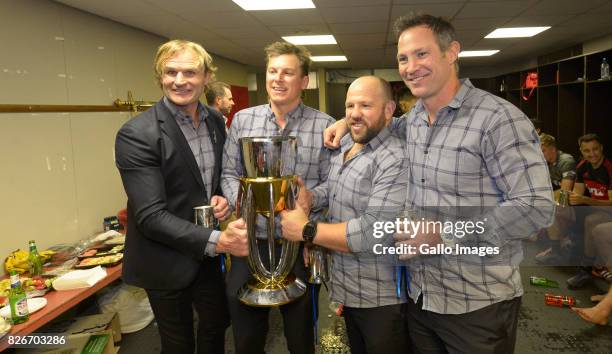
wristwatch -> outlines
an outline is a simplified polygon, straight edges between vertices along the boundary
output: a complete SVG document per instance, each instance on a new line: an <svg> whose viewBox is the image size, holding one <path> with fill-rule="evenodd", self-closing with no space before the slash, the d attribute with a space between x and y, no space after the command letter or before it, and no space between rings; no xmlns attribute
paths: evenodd
<svg viewBox="0 0 612 354"><path fill-rule="evenodd" d="M317 232L317 222L313 221L308 221L304 226L302 232L303 240L308 244L312 244Z"/></svg>

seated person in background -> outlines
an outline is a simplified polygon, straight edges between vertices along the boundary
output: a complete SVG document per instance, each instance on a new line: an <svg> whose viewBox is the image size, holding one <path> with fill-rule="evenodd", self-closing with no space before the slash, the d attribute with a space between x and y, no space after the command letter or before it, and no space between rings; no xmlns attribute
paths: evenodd
<svg viewBox="0 0 612 354"><path fill-rule="evenodd" d="M579 138L579 144L583 159L577 166L577 178L573 190L570 194L568 202L572 205L580 205L591 206L587 212L584 223L584 256L581 262L582 267L578 273L566 281L572 287L581 287L592 280L592 275L600 276L601 272L606 271L605 267L591 267L595 260L595 248L593 242L593 228L602 223L612 221L612 163L603 156L603 146L598 136L594 134L588 134Z"/></svg>
<svg viewBox="0 0 612 354"><path fill-rule="evenodd" d="M540 135L541 149L548 166L552 185L554 192L562 188L562 180L566 178L571 172L575 172L576 167L576 163L573 156L557 149L555 137L544 133ZM571 191L571 187L566 189Z"/></svg>
<svg viewBox="0 0 612 354"><path fill-rule="evenodd" d="M547 163L551 180L551 184L555 193L555 200L559 201L559 195L561 190L570 191L572 190L575 178L576 162L572 155L563 152L557 149L555 137L542 133L540 137L542 152ZM559 264L563 257L562 253L562 248L569 246L570 242L566 234L566 227L559 228L562 226L568 226L566 220L560 220L547 229L546 232L550 244L548 248L536 255L535 259L538 263L551 264ZM566 215L556 215L557 220L564 218ZM566 210L560 209L561 214ZM573 221L571 217L566 219Z"/></svg>

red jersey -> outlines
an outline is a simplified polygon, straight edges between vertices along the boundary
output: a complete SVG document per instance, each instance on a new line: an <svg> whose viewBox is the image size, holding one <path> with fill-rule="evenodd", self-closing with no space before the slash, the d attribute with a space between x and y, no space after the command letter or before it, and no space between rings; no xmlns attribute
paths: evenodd
<svg viewBox="0 0 612 354"><path fill-rule="evenodd" d="M590 162L583 160L577 165L577 183L584 183L586 188L585 195L593 199L602 200L609 200L608 190L612 190L612 163L608 160L604 158L603 163L596 169L593 168Z"/></svg>

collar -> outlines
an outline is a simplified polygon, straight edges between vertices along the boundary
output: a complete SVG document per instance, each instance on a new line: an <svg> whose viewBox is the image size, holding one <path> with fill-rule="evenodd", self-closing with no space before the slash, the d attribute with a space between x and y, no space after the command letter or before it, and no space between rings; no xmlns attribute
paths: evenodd
<svg viewBox="0 0 612 354"><path fill-rule="evenodd" d="M171 102L165 95L162 100L164 104L175 118L175 119L180 120L187 120L191 121L191 118L180 109L177 105ZM207 111L202 103L198 101L198 106L196 111L199 116L200 121L204 121L208 115L208 111Z"/></svg>
<svg viewBox="0 0 612 354"><path fill-rule="evenodd" d="M303 113L305 108L305 106L301 100L300 102L294 109L287 113L286 117L287 121L293 120L298 118L303 117ZM272 110L270 103L269 103L265 105L266 109L266 110L265 114L267 119L272 121L276 121L276 117L273 111Z"/></svg>
<svg viewBox="0 0 612 354"><path fill-rule="evenodd" d="M460 79L460 83L461 83L460 87L458 91L453 98L446 107L450 107L451 108L456 109L460 108L463 103L466 99L469 93L474 87L469 79ZM425 112L425 107L422 99L419 99L415 105L415 113L418 114Z"/></svg>

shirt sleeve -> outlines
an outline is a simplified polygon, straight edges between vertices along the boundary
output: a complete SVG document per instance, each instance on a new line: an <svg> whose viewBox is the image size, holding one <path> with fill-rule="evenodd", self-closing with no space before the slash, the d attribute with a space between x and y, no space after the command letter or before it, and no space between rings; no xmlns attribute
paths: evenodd
<svg viewBox="0 0 612 354"><path fill-rule="evenodd" d="M205 256L213 257L217 256L216 250L216 246L220 236L221 232L217 230L213 230L210 235L207 244L205 248Z"/></svg>
<svg viewBox="0 0 612 354"><path fill-rule="evenodd" d="M569 157L563 159L558 163L557 167L563 177L567 172L574 171L576 170L576 164L574 159Z"/></svg>
<svg viewBox="0 0 612 354"><path fill-rule="evenodd" d="M408 177L407 161L403 156L403 148L398 148L395 153L384 154L376 165L373 180L373 188L369 197L368 204L364 212L359 217L348 220L346 230L347 241L350 252L374 254L374 246L378 244L389 246L394 243L394 233L380 233L379 226L388 221L394 221L405 205Z"/></svg>
<svg viewBox="0 0 612 354"><path fill-rule="evenodd" d="M240 187L239 177L243 175L243 171L241 162L239 142L242 117L240 113L237 112L230 127L229 133L224 146L223 159L223 166L221 178L221 184L223 192L227 199L230 206L235 210L238 195L238 191Z"/></svg>
<svg viewBox="0 0 612 354"><path fill-rule="evenodd" d="M494 183L500 194L500 203L496 206L492 206L486 210L482 220L486 220L485 232L474 239L481 245L503 247L506 243L522 239L552 224L555 209L552 197L552 190L546 164L539 145L537 134L525 115L516 108L504 107L495 112L496 116L485 130L482 142L482 155L490 181ZM474 237L454 238L454 242L461 243L473 241Z"/></svg>

